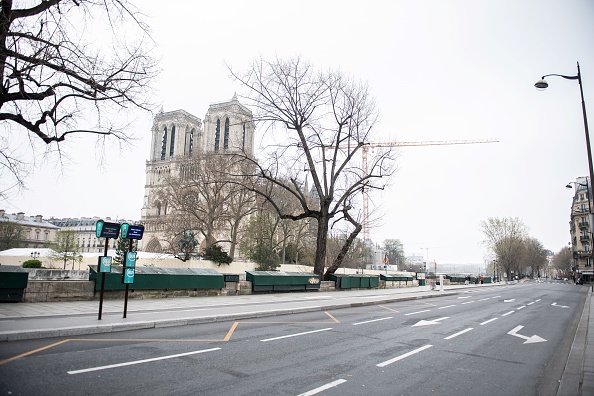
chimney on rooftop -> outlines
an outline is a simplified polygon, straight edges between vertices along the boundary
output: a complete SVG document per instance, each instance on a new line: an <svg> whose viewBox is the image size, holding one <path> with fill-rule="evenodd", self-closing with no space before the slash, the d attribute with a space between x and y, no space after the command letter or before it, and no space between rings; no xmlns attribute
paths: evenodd
<svg viewBox="0 0 594 396"><path fill-rule="evenodd" d="M17 220L23 220L24 218L24 212L18 212L17 215Z"/></svg>

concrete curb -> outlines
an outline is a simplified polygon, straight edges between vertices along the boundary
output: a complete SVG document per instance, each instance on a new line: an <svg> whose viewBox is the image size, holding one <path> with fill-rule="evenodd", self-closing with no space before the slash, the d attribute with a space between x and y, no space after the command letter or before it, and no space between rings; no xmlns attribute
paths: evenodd
<svg viewBox="0 0 594 396"><path fill-rule="evenodd" d="M298 308L291 308L274 310L246 312L242 313L187 317L172 319L154 320L123 323L100 324L87 326L78 326L48 329L0 332L0 342L26 340L57 337L64 337L85 335L117 332L133 330L172 327L235 320L241 320L299 313L313 312L374 305L447 296L458 295L457 291L450 292L438 292L434 294L419 296L403 296L380 300L350 303Z"/></svg>
<svg viewBox="0 0 594 396"><path fill-rule="evenodd" d="M589 290L573 341L565 368L562 376L560 380L557 396L570 396L581 395L581 387L583 375L585 354L586 352L591 296L592 292Z"/></svg>

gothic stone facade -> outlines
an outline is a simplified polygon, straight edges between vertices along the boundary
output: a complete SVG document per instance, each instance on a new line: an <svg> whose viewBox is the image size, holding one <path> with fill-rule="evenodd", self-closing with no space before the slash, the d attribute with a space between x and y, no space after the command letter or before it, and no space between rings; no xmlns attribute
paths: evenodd
<svg viewBox="0 0 594 396"><path fill-rule="evenodd" d="M181 163L191 157L198 157L206 153L242 151L253 157L254 141L254 126L252 113L234 97L229 101L211 104L203 121L183 110L161 112L154 117L150 158L146 163L146 178L144 200L141 215L141 223L145 225L145 231L142 242L142 250L150 252L164 252L166 248L163 225L172 211L167 202L161 202L158 196L159 189L163 187L163 175L178 175Z"/></svg>

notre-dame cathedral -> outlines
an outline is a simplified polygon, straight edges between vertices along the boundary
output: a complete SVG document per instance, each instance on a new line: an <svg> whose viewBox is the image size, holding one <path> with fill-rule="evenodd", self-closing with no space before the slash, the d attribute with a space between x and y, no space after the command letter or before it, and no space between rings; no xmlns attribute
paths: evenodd
<svg viewBox="0 0 594 396"><path fill-rule="evenodd" d="M178 174L179 164L191 157L198 157L206 153L241 151L253 157L254 143L254 126L252 112L238 101L236 94L230 101L211 104L203 120L183 110L178 110L166 112L161 111L155 116L152 131L150 158L146 163L146 178L144 200L141 215L141 221L145 226L145 231L143 239L142 250L149 252L163 252L166 248L163 244L163 238L158 225L171 211L167 202L161 202L157 193L162 185L162 175Z"/></svg>

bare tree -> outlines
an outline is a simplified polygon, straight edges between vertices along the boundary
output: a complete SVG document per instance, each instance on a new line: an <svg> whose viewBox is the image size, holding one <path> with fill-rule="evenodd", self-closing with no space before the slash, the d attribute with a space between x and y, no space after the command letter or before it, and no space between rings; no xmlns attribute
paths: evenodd
<svg viewBox="0 0 594 396"><path fill-rule="evenodd" d="M372 134L378 115L367 86L351 79L336 71L320 72L298 58L285 61L278 59L272 61L258 60L254 61L249 71L242 75L230 70L233 77L247 89L247 94L244 98L246 104L253 109L255 122L261 124L265 134L264 140L267 147L254 164L257 169L252 190L266 199L277 212L282 219L299 220L307 218L317 221L316 249L314 271L325 279L340 266L344 256L362 228L362 210L356 211L354 204L358 195L364 190L382 189L393 171L393 152L389 150L377 152L361 161L361 148L372 142ZM327 237L332 226L341 223L347 223L351 229L341 251L324 274L326 263ZM286 212L275 198L277 190L284 190L299 202L299 211ZM308 200L309 193L304 177L311 178L314 200Z"/></svg>
<svg viewBox="0 0 594 396"><path fill-rule="evenodd" d="M519 274L522 254L524 247L524 241L527 236L527 228L519 218L489 218L485 221L481 221L480 226L485 237L484 244L496 255L497 264L503 271L507 273L508 279L510 279L513 271Z"/></svg>
<svg viewBox="0 0 594 396"><path fill-rule="evenodd" d="M557 270L557 275L561 275L567 277L572 276L573 258L572 253L570 247L564 247L555 254L552 259L552 266Z"/></svg>
<svg viewBox="0 0 594 396"><path fill-rule="evenodd" d="M18 223L7 221L0 221L0 251L15 248L21 247L27 244L23 242L24 236L24 227Z"/></svg>
<svg viewBox="0 0 594 396"><path fill-rule="evenodd" d="M147 86L157 72L156 62L150 55L150 49L146 47L147 27L139 18L139 14L127 0L35 0L24 2L1 0L0 21L0 118L5 132L0 139L0 170L12 176L10 184L4 176L7 186L23 186L30 164L19 156L25 155L15 148L27 143L34 151L38 141L47 145L56 145L53 149L61 153L60 144L73 134L96 134L100 143L109 135L123 143L129 142L131 136L125 132L125 126L113 121L124 117L121 110L129 111L130 107L148 110L150 106ZM137 38L130 34L129 23L140 29ZM94 29L101 29L101 37L94 36ZM106 34L105 26L110 26L112 35Z"/></svg>
<svg viewBox="0 0 594 396"><path fill-rule="evenodd" d="M522 256L522 264L527 270L528 266L533 276L540 277L541 275L541 268L546 267L547 262L547 258L546 251L543 246L541 242L535 238L527 237L524 241L524 248Z"/></svg>
<svg viewBox="0 0 594 396"><path fill-rule="evenodd" d="M177 250L181 236L188 230L192 230L201 235L203 242L203 248L208 248L213 245L222 242L231 243L230 256L233 257L242 220L255 210L254 194L244 189L240 179L241 170L237 169L240 165L231 155L219 154L203 154L202 156L186 159L178 164L176 171L164 177L163 182L163 188L158 191L157 195L161 201L168 203L170 212L167 217L166 229L170 246L169 250ZM184 256L188 258L190 253L186 252Z"/></svg>

